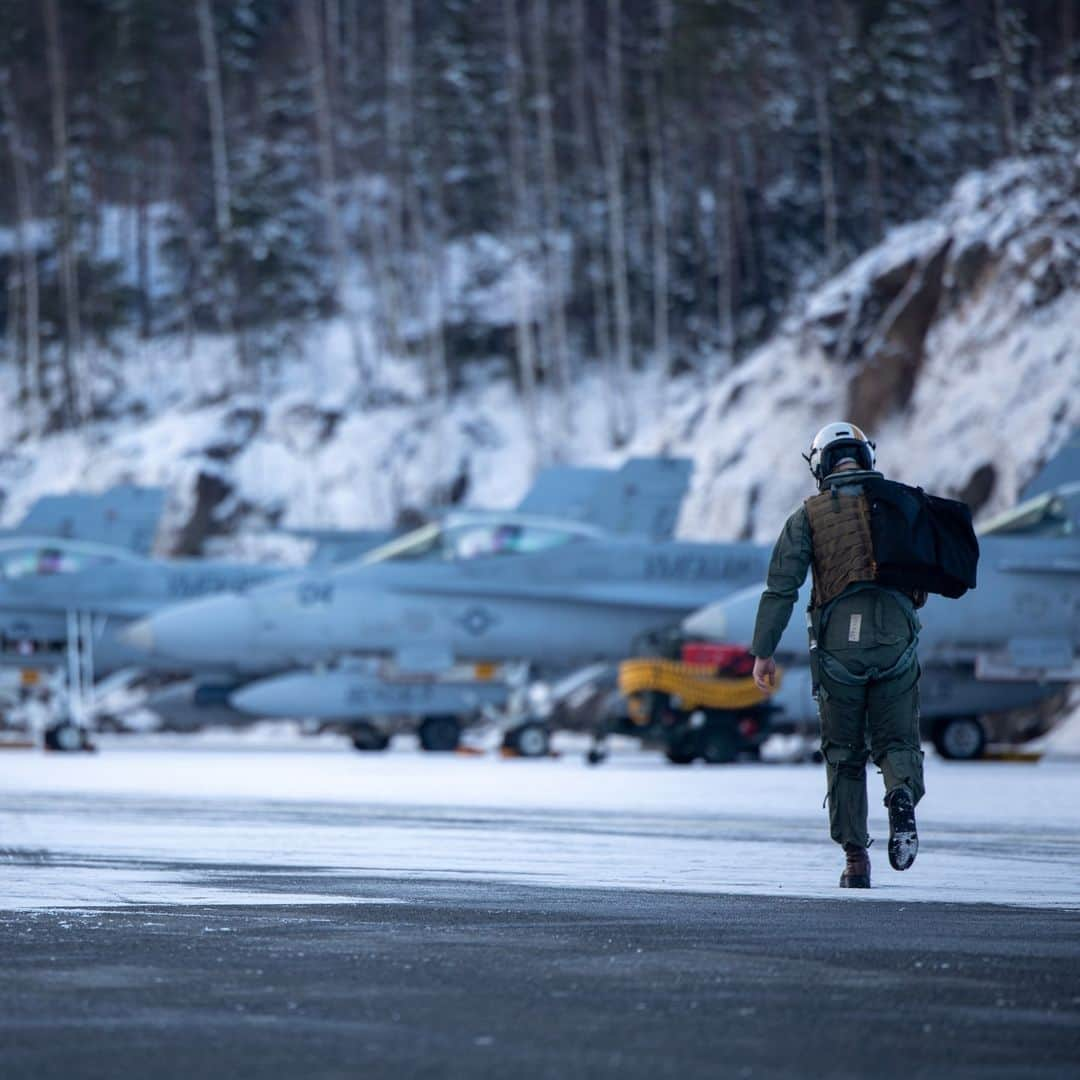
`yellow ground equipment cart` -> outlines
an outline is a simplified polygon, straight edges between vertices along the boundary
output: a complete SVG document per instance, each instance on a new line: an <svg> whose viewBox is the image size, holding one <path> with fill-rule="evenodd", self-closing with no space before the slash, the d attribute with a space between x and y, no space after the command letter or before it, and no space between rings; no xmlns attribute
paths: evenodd
<svg viewBox="0 0 1080 1080"><path fill-rule="evenodd" d="M618 687L626 701L625 718L611 730L636 736L646 743L661 746L672 763L687 765L699 757L710 763L727 763L742 757L756 759L760 754L760 746L770 732L769 719L773 711L768 695L758 690L752 679L753 657L743 648L690 642L682 644L678 659L647 657L630 659L619 665Z"/></svg>

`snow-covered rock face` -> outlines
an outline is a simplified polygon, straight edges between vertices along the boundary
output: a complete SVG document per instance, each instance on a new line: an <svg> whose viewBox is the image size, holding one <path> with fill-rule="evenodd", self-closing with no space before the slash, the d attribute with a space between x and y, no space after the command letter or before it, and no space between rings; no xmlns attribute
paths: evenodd
<svg viewBox="0 0 1080 1080"><path fill-rule="evenodd" d="M773 538L791 508L812 489L801 455L818 428L833 419L850 419L872 432L884 472L943 493L962 494L984 513L1010 506L1020 488L1080 421L1080 170L1031 161L968 176L936 217L903 227L801 302L775 337L733 368L667 380L653 369L636 373L625 396L635 424L631 443L613 451L610 436L612 390L598 364L585 369L566 403L541 390L535 421L537 439L508 372L510 359L471 363L463 372L463 387L446 402L425 392L422 360L381 357L376 391L360 406L347 333L338 320L312 327L305 359L231 392L229 351L220 340L136 342L114 371L98 358L99 375L117 388L106 418L78 431L27 439L10 368L0 380L0 485L5 523L12 523L39 494L129 482L167 484L172 492L161 549L197 552L208 537L228 535L224 549L245 555L282 551L250 544L250 532L269 526L381 527L401 519L406 511L461 500L488 506L512 505L546 460L613 465L628 453L688 454L698 464L680 528L688 538ZM462 306L448 297L449 318Z"/></svg>
<svg viewBox="0 0 1080 1080"><path fill-rule="evenodd" d="M1038 467L1080 424L1080 186L1076 172L1043 162L1005 165L964 179L937 217L899 229L814 294L778 335L721 379L692 414L667 417L655 445L693 456L698 464L695 487L683 513L682 531L689 536L773 538L791 508L811 490L811 479L799 457L819 427L832 420L849 419L877 440L879 466L892 477L966 498L979 513L1006 509Z"/></svg>

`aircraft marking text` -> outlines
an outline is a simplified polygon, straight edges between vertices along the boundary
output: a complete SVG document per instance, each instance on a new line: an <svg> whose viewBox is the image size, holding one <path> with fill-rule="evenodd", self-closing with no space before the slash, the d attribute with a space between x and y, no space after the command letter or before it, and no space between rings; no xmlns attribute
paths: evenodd
<svg viewBox="0 0 1080 1080"><path fill-rule="evenodd" d="M672 554L657 553L646 556L644 574L646 580L677 581L727 580L735 578L750 578L758 570L757 561L747 556L717 556L693 553ZM760 569L764 573L764 565Z"/></svg>
<svg viewBox="0 0 1080 1080"><path fill-rule="evenodd" d="M322 605L328 605L332 603L334 589L332 584L321 582L304 582L297 590L297 599L300 606L307 607Z"/></svg>

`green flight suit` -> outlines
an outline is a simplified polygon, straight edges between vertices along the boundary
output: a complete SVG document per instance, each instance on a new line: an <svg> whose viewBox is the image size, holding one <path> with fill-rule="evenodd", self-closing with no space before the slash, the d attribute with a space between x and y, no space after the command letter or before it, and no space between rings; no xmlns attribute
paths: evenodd
<svg viewBox="0 0 1080 1080"><path fill-rule="evenodd" d="M906 594L865 582L850 584L837 598L812 614L818 649L811 651L821 729L821 747L826 765L831 836L837 843L868 844L866 762L871 758L883 774L886 794L905 784L917 804L924 793L918 693L919 669L915 649L919 625L913 602ZM772 553L766 587L760 601L751 651L755 657L772 657L813 560L813 539L806 510L801 505L788 519ZM835 486L844 494L858 493L860 473L846 472L827 477L823 491Z"/></svg>

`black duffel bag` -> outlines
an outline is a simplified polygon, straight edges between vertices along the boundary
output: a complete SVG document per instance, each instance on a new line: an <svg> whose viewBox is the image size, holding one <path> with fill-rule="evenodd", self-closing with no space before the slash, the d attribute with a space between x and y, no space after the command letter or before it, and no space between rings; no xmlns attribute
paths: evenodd
<svg viewBox="0 0 1080 1080"><path fill-rule="evenodd" d="M979 549L969 507L963 502L929 495L921 489L876 476L864 482L863 487L869 503L873 549L877 568L876 580L882 585L909 591L922 591L957 598L975 587Z"/></svg>

